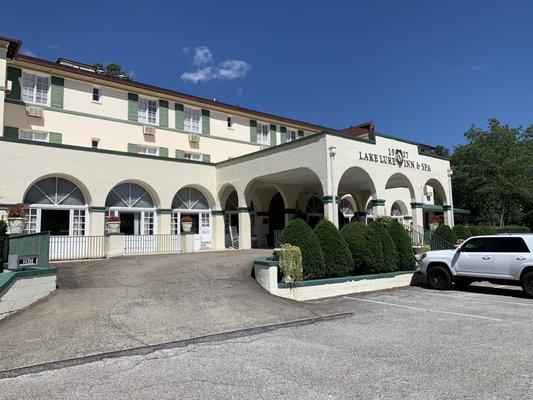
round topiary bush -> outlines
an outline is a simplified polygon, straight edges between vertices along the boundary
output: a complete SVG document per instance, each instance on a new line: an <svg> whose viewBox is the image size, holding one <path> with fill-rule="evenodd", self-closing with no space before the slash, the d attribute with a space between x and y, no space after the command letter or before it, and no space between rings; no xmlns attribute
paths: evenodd
<svg viewBox="0 0 533 400"><path fill-rule="evenodd" d="M278 241L278 245L285 244L289 244L300 247L302 257L303 271L304 279L310 279L321 278L326 275L324 257L321 249L319 240L306 222L298 218L292 220L283 230L280 235Z"/></svg>
<svg viewBox="0 0 533 400"><path fill-rule="evenodd" d="M416 261L413 250L411 238L403 226L396 221L392 221L387 224L387 230L394 242L395 243L398 256L398 260L397 269L404 271L414 270L416 266Z"/></svg>
<svg viewBox="0 0 533 400"><path fill-rule="evenodd" d="M367 240L371 242L375 241L380 243L381 251L381 255L374 255L382 262L378 269L371 272L387 272L396 271L398 264L398 256L395 243L385 227L380 221L373 221L367 225Z"/></svg>
<svg viewBox="0 0 533 400"><path fill-rule="evenodd" d="M331 221L324 219L319 222L314 228L314 232L318 239L325 259L326 277L341 277L349 275L353 268L353 259L346 242L339 231Z"/></svg>
<svg viewBox="0 0 533 400"><path fill-rule="evenodd" d="M455 245L458 239L458 238L455 232L452 228L447 225L443 224L440 224L435 231L435 234L441 239L445 241L447 245ZM434 249L433 247L432 245L432 249Z"/></svg>
<svg viewBox="0 0 533 400"><path fill-rule="evenodd" d="M460 225L454 225L453 229L458 239L465 240L469 238L472 234L468 226Z"/></svg>
<svg viewBox="0 0 533 400"><path fill-rule="evenodd" d="M381 253L381 248L379 242L369 242L367 239L367 226L360 222L352 222L342 227L340 232L347 244L353 259L353 274L365 274L378 270L383 261L378 257Z"/></svg>

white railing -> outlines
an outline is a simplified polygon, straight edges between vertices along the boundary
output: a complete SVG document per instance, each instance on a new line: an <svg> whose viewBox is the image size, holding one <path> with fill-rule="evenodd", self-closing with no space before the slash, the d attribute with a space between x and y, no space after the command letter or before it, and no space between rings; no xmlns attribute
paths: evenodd
<svg viewBox="0 0 533 400"><path fill-rule="evenodd" d="M180 235L166 234L157 234L155 235L124 235L124 250L125 254L155 253L176 252L181 252Z"/></svg>
<svg viewBox="0 0 533 400"><path fill-rule="evenodd" d="M50 241L49 258L51 261L66 260L75 260L86 259L105 258L107 253L105 236L51 236Z"/></svg>

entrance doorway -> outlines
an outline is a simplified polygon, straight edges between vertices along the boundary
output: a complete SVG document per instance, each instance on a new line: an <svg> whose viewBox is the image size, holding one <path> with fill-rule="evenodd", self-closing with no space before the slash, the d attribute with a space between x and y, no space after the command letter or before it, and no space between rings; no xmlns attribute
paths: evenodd
<svg viewBox="0 0 533 400"><path fill-rule="evenodd" d="M41 212L41 231L44 232L49 231L51 236L65 236L69 235L70 215L70 210L65 210L43 209Z"/></svg>
<svg viewBox="0 0 533 400"><path fill-rule="evenodd" d="M284 229L285 225L285 208L283 199L280 193L273 196L269 204L269 232L267 240L267 244L272 247L276 246L276 241L278 232Z"/></svg>
<svg viewBox="0 0 533 400"><path fill-rule="evenodd" d="M136 213L124 212L120 212L120 222L121 220L120 229L120 233L127 235L132 235L136 234L135 231L135 222L136 218L135 217Z"/></svg>

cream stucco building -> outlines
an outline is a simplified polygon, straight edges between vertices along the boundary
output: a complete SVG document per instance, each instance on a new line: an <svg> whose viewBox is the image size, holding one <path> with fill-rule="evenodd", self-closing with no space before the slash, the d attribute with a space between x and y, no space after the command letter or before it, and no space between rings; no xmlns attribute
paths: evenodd
<svg viewBox="0 0 533 400"><path fill-rule="evenodd" d="M53 62L18 54L21 42L0 36L0 124L3 128L0 143L1 176L0 187L1 214L12 204L23 202L28 206L27 232L50 231L53 236L103 236L106 231L106 216L120 215L122 232L125 237L167 235L172 240L179 240L182 218L187 215L192 218L196 249L218 249L234 245L243 248L273 244L277 232L296 216L306 219L311 224L326 217L339 226L355 218L364 221L380 215L391 215L415 226L427 225L429 216L441 212L445 222L453 226L453 209L449 161L433 154L432 147L378 133L371 124L338 130L189 95L133 81L125 77L110 77L88 65L61 59Z"/></svg>

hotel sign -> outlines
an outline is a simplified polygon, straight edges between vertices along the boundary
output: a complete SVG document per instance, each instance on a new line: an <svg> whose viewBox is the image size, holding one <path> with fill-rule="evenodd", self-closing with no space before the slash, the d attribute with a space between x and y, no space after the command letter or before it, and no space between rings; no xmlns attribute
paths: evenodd
<svg viewBox="0 0 533 400"><path fill-rule="evenodd" d="M409 153L400 149L389 148L387 154L379 154L359 151L359 160L399 166L399 167L416 169L424 171L431 171L430 165L426 163L417 162L409 159Z"/></svg>

